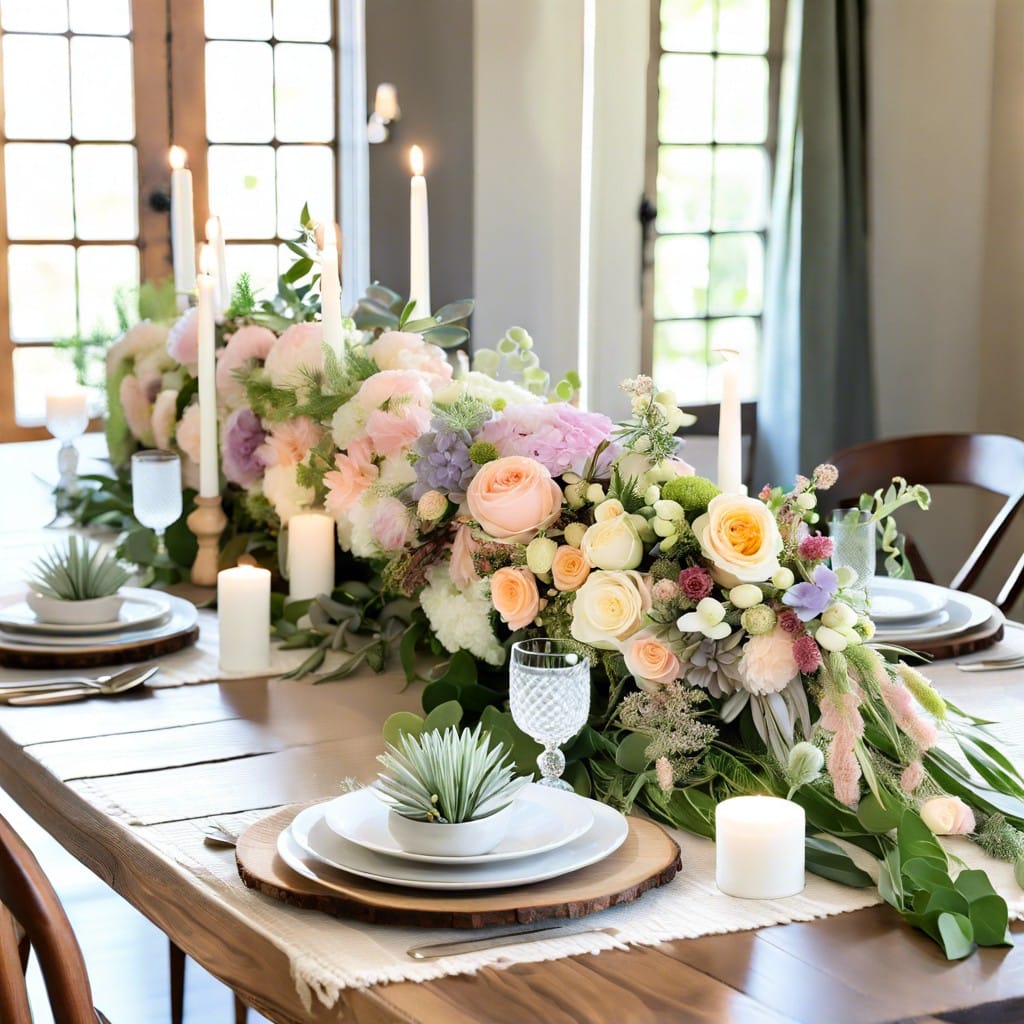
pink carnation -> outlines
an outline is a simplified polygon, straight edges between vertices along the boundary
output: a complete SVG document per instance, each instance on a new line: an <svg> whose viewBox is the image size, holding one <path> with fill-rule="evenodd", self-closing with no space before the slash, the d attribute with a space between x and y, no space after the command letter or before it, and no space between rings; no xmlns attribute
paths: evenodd
<svg viewBox="0 0 1024 1024"><path fill-rule="evenodd" d="M354 505L377 477L379 471L370 458L366 442L362 440L351 443L346 453L338 453L335 457L336 470L325 473L324 482L328 489L325 501L326 510L337 519Z"/></svg>
<svg viewBox="0 0 1024 1024"><path fill-rule="evenodd" d="M743 655L739 663L741 686L751 693L764 695L782 691L798 674L798 667L794 655L794 644L790 635L777 628L770 633L750 637L743 648Z"/></svg>
<svg viewBox="0 0 1024 1024"><path fill-rule="evenodd" d="M814 673L820 668L822 661L820 649L814 638L806 633L796 637L793 643L793 655L800 672L806 675Z"/></svg>
<svg viewBox="0 0 1024 1024"><path fill-rule="evenodd" d="M230 338L225 347L217 353L216 384L219 398L225 405L232 407L240 403L244 397L244 386L235 378L235 373L251 360L264 361L277 340L276 336L267 328L254 325L247 325L238 329Z"/></svg>
<svg viewBox="0 0 1024 1024"><path fill-rule="evenodd" d="M799 557L806 561L815 561L829 558L833 551L833 540L828 537L817 533L813 535L804 537L799 543L798 552Z"/></svg>
<svg viewBox="0 0 1024 1024"><path fill-rule="evenodd" d="M386 458L408 449L429 428L431 416L428 408L416 404L406 403L395 406L392 411L376 409L370 413L366 425L366 432L377 454Z"/></svg>
<svg viewBox="0 0 1024 1024"><path fill-rule="evenodd" d="M264 444L257 453L266 465L294 466L305 459L311 448L318 444L323 435L323 428L308 417L301 416L294 419L273 424Z"/></svg>
<svg viewBox="0 0 1024 1024"><path fill-rule="evenodd" d="M198 307L192 307L171 326L167 338L167 351L171 358L195 371L198 357Z"/></svg>
<svg viewBox="0 0 1024 1024"><path fill-rule="evenodd" d="M786 632L792 634L796 634L802 632L804 628L803 624L796 612L791 609L785 609L778 612L777 625Z"/></svg>
<svg viewBox="0 0 1024 1024"><path fill-rule="evenodd" d="M501 456L525 456L541 462L553 477L569 471L580 473L600 443L610 437L615 425L603 414L580 410L567 403L509 405L498 417L484 424L478 436L478 440L493 443Z"/></svg>
<svg viewBox="0 0 1024 1024"><path fill-rule="evenodd" d="M688 600L698 602L704 598L710 596L714 588L714 583L709 573L703 568L695 566L681 571L678 578L679 589Z"/></svg>
<svg viewBox="0 0 1024 1024"><path fill-rule="evenodd" d="M189 459L198 465L200 452L200 420L199 407L197 403L193 403L186 408L176 429L176 441L178 446Z"/></svg>

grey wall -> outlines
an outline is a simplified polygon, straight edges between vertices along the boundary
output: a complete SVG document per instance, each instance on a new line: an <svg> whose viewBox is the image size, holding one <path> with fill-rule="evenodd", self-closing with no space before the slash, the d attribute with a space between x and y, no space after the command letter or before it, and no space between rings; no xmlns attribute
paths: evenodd
<svg viewBox="0 0 1024 1024"><path fill-rule="evenodd" d="M429 200L431 256L431 299L435 309L450 301L473 296L473 0L366 0L366 57L368 102L372 105L376 84L384 80L396 84L402 115L388 142L370 147L371 276L405 295L409 285L409 148L417 143L424 151Z"/></svg>

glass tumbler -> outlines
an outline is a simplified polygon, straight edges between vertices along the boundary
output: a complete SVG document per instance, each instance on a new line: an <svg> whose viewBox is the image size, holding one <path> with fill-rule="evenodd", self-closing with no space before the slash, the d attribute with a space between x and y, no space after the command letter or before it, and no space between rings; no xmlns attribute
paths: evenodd
<svg viewBox="0 0 1024 1024"><path fill-rule="evenodd" d="M854 572L856 577L851 588L866 591L870 579L875 575L876 559L876 527L869 512L852 509L839 509L832 512L829 522L829 534L833 542L831 562L833 569L845 567Z"/></svg>

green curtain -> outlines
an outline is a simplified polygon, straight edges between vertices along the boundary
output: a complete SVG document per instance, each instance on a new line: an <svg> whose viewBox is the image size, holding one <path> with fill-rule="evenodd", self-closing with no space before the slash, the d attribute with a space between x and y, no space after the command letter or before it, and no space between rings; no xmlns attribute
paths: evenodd
<svg viewBox="0 0 1024 1024"><path fill-rule="evenodd" d="M796 472L808 473L834 451L873 437L874 399L869 330L866 240L865 77L864 37L866 0L788 0L785 55L780 92L779 134L769 235L755 483L790 484Z"/></svg>

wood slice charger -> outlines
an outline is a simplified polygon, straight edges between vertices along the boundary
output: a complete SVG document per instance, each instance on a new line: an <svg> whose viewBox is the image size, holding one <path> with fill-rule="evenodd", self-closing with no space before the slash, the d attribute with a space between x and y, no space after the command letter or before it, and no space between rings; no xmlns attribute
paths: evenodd
<svg viewBox="0 0 1024 1024"><path fill-rule="evenodd" d="M235 854L240 877L248 887L287 904L369 923L424 927L477 928L494 925L526 924L553 918L578 918L636 899L648 890L671 882L681 866L679 846L658 824L630 816L628 834L622 846L602 861L561 877L521 887L459 893L388 886L332 870L332 889L301 876L287 866L277 854L277 839L303 807L283 808L253 824L240 837Z"/></svg>

